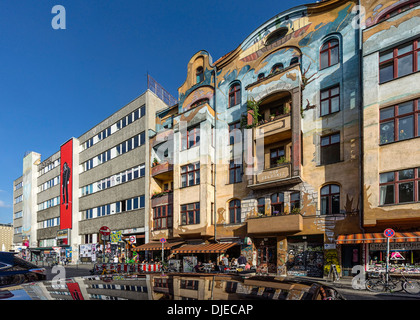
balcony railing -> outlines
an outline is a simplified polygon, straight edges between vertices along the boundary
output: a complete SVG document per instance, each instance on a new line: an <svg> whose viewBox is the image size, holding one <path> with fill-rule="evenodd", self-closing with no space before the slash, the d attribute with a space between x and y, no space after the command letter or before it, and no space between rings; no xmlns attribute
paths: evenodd
<svg viewBox="0 0 420 320"><path fill-rule="evenodd" d="M173 202L173 192L171 191L164 191L166 192L157 193L151 196L151 206L152 208L157 206L162 205L172 204Z"/></svg>
<svg viewBox="0 0 420 320"><path fill-rule="evenodd" d="M173 165L168 162L160 163L156 163L155 161L152 165L151 172L152 177L160 179L164 179L169 177L172 175L170 174L173 170Z"/></svg>

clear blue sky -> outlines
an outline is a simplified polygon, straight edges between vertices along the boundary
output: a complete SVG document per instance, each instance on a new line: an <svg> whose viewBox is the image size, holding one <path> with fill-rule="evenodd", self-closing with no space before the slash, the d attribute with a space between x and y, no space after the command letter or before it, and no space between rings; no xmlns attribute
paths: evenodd
<svg viewBox="0 0 420 320"><path fill-rule="evenodd" d="M115 1L93 0L0 0L0 144L2 152L0 159L0 223L12 223L13 191L13 181L22 175L23 156L26 151L34 151L42 154L42 161L59 150L60 145L72 137L78 137L145 91L147 72L177 99L177 88L185 81L188 61L198 50L208 50L214 61L235 48L259 26L277 14L292 7L316 1L275 1L271 0L255 1L244 0L240 1L191 1L127 0ZM54 30L50 24L56 14L50 12L55 5L62 5L66 10L66 30Z"/></svg>

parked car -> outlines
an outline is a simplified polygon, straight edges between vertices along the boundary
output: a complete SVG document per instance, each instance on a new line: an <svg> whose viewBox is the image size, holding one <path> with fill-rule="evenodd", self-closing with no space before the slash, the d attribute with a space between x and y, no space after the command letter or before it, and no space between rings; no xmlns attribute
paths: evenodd
<svg viewBox="0 0 420 320"><path fill-rule="evenodd" d="M40 268L37 266L16 256L16 253L10 252L0 252L0 288L3 287L18 285L27 282L32 282L46 280L46 268Z"/></svg>

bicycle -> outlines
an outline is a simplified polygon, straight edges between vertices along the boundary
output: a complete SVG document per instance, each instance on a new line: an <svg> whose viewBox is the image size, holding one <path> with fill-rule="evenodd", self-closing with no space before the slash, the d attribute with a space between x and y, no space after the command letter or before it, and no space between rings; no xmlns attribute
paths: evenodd
<svg viewBox="0 0 420 320"><path fill-rule="evenodd" d="M397 279L388 274L388 282L386 279L386 274L380 272L379 276L375 274L371 274L369 279L365 282L366 289L372 292L387 292L385 291L393 292L404 291L410 294L418 294L420 291L420 285L418 281L410 279L405 276L403 272L401 274L401 278ZM396 289L400 283L402 289Z"/></svg>

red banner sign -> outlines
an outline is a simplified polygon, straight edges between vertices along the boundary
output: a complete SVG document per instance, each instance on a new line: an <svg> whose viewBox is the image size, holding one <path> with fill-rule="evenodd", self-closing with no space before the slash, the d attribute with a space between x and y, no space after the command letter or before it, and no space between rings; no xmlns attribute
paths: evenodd
<svg viewBox="0 0 420 320"><path fill-rule="evenodd" d="M73 159L73 141L72 139L67 142L61 146L60 174L61 174L60 179L60 229L72 229L72 181Z"/></svg>

